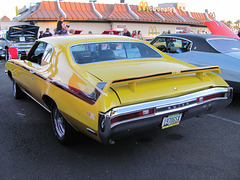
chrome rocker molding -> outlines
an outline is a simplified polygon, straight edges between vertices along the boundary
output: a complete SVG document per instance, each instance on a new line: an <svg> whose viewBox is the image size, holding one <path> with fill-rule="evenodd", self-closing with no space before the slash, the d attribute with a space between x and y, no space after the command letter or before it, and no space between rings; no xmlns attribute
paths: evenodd
<svg viewBox="0 0 240 180"><path fill-rule="evenodd" d="M121 107L114 108L106 113L100 113L99 118L99 135L101 139L104 144L112 144L116 140L129 135L139 133L155 127L160 126L163 118L169 115L179 113L183 113L183 120L205 114L210 114L215 112L221 108L224 108L232 102L233 90L231 87L216 87L214 88L208 89L185 95L177 97L165 99L132 105ZM111 124L111 120L118 117L146 110L154 109L153 113L151 114L134 118L126 118L118 122ZM200 98L208 96L214 95L217 94L224 94L220 97L215 97L202 101L198 101Z"/></svg>

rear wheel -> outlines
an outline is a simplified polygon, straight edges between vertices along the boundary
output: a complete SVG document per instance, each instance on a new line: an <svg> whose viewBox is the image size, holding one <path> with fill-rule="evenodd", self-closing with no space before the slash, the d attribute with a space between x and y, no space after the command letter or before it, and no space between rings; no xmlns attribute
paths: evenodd
<svg viewBox="0 0 240 180"><path fill-rule="evenodd" d="M24 97L25 95L25 94L20 88L18 84L17 84L15 80L13 80L13 94L15 98L16 99L20 99Z"/></svg>
<svg viewBox="0 0 240 180"><path fill-rule="evenodd" d="M58 109L56 105L55 104L52 108L51 113L51 119L53 128L55 135L61 144L66 145L67 145L73 142L73 141L78 135L77 131L74 129L73 128L66 120Z"/></svg>

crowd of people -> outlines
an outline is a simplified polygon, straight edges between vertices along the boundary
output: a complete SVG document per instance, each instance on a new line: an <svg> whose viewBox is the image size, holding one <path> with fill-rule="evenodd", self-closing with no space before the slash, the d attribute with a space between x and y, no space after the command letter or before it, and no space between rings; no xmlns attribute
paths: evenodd
<svg viewBox="0 0 240 180"><path fill-rule="evenodd" d="M122 31L121 35L130 37L138 39L143 40L143 38L141 32L142 31L138 31L138 33L135 29L132 33L132 34L128 31L126 27L123 29L123 33Z"/></svg>
<svg viewBox="0 0 240 180"><path fill-rule="evenodd" d="M55 35L61 35L74 34L74 30L72 29L69 30L69 28L70 26L65 24L63 21L64 21L64 18L61 14L57 22L57 26L54 30L54 34L51 33L49 27L48 29L47 27L45 32L41 31L40 32L39 38L47 37ZM138 39L143 40L143 35L142 37L141 31L138 31L138 33L135 29L131 34L127 29L128 28L124 28L122 32L119 35L127 36ZM113 34L114 34L111 30L109 33L110 35ZM89 31L88 34L92 34L92 31Z"/></svg>
<svg viewBox="0 0 240 180"><path fill-rule="evenodd" d="M64 24L66 23L63 23L64 18L63 15L60 15L58 20L57 22L57 26L55 30L54 28L54 35L61 35L74 34L74 33L72 29L70 31L69 28L71 26ZM41 31L40 32L39 38L52 36L53 34L49 31L49 27L48 29L47 27L45 32Z"/></svg>

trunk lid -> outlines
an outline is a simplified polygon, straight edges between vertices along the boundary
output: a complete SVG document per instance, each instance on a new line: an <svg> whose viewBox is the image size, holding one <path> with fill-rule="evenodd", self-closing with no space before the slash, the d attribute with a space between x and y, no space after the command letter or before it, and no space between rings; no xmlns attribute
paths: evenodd
<svg viewBox="0 0 240 180"><path fill-rule="evenodd" d="M39 27L34 25L15 25L17 26L13 26L9 27L9 29L7 35L7 39L13 42L34 42L37 38Z"/></svg>
<svg viewBox="0 0 240 180"><path fill-rule="evenodd" d="M83 68L94 76L103 81L104 85L103 92L107 93L110 88L114 89L118 96L122 104L130 104L139 102L143 102L171 97L174 97L214 86L214 82L207 76L204 73L212 70L220 73L219 67L198 68L194 68L194 66L184 63L180 63L180 61L173 60L160 59L142 59L140 60L114 61L110 62L105 62L86 65L85 64Z"/></svg>

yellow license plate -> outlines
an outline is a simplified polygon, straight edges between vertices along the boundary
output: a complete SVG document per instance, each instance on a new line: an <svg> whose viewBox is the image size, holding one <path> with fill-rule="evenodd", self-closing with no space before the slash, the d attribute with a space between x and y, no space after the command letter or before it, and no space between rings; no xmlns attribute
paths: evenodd
<svg viewBox="0 0 240 180"><path fill-rule="evenodd" d="M179 124L181 120L182 116L182 113L178 113L178 114L169 115L169 116L163 118L162 123L162 129L168 128Z"/></svg>

